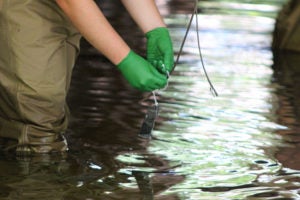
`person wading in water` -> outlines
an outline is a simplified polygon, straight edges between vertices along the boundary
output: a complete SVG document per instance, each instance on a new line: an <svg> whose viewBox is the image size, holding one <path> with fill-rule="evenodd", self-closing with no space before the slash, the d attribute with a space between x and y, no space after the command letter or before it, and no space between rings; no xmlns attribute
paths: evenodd
<svg viewBox="0 0 300 200"><path fill-rule="evenodd" d="M16 143L16 151L21 154L59 152L67 151L68 147L63 135L68 125L68 109L66 103L66 99L71 79L72 69L79 51L79 43L82 36L117 67L132 87L142 91L151 91L162 88L167 84L166 74L172 70L173 64L173 48L168 29L159 13L154 0L122 0L123 4L137 24L145 34L147 41L147 58L145 59L135 53L114 30L97 5L93 0L0 0L0 137L14 139Z"/></svg>

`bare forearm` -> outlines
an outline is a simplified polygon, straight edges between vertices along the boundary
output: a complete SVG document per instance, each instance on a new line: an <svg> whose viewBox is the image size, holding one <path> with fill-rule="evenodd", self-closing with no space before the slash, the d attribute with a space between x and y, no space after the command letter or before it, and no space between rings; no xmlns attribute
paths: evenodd
<svg viewBox="0 0 300 200"><path fill-rule="evenodd" d="M98 7L93 0L56 0L57 3L70 19L74 25L89 42L98 50L102 53L115 64L117 64L129 53L130 49L124 41L113 28L109 23L101 11Z"/></svg>
<svg viewBox="0 0 300 200"><path fill-rule="evenodd" d="M136 22L142 30L145 33L155 28L160 27L164 27L166 26L157 8L156 4L154 0L121 0L123 4Z"/></svg>

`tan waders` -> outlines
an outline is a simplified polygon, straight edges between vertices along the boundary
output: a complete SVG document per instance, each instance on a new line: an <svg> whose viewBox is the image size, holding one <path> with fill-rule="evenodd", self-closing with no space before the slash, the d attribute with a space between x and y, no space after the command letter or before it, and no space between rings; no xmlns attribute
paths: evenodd
<svg viewBox="0 0 300 200"><path fill-rule="evenodd" d="M70 82L72 70L77 53L78 55L80 35L67 19L54 0L0 0L0 137L16 139L17 143L17 152L29 152L42 153L67 151L67 143L61 134L66 130L68 122L67 115L66 97Z"/></svg>

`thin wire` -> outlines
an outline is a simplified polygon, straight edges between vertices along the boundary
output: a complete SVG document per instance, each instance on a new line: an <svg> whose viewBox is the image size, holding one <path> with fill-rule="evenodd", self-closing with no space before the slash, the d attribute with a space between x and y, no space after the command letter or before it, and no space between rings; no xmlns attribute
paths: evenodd
<svg viewBox="0 0 300 200"><path fill-rule="evenodd" d="M179 62L179 59L183 51L183 48L187 38L189 32L191 27L191 23L192 24L195 13L194 11L192 14L186 30L184 37L179 50L176 60L174 64L174 66L171 71L170 74L172 73Z"/></svg>
<svg viewBox="0 0 300 200"><path fill-rule="evenodd" d="M201 49L200 41L198 22L198 11L197 4L199 0L196 0L195 3L194 14L195 12L196 18L196 25L197 41L199 54L203 70L207 80L210 86L210 90L213 96L218 96L218 94L211 81L206 70L204 63L202 54Z"/></svg>
<svg viewBox="0 0 300 200"><path fill-rule="evenodd" d="M152 91L153 96L154 100L155 107L156 106L158 106L158 103L157 98L155 92L156 91Z"/></svg>
<svg viewBox="0 0 300 200"><path fill-rule="evenodd" d="M218 96L218 94L211 81L209 77L205 67L201 50L200 41L199 31L198 24L198 7L197 7L199 0L195 0L194 10L191 17L184 37L178 53L177 58L174 64L174 66L171 72L172 73L177 65L179 61L180 55L182 54L183 48L192 24L194 16L196 15L196 25L197 41L198 49L201 62L202 67L207 80L210 86L210 90L213 96Z"/></svg>

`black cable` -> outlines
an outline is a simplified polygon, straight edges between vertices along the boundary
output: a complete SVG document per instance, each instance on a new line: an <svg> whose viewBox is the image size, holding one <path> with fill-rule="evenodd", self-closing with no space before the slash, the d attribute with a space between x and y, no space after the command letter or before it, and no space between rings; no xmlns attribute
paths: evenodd
<svg viewBox="0 0 300 200"><path fill-rule="evenodd" d="M218 96L218 94L211 81L209 77L205 67L201 50L200 40L198 22L198 7L197 7L199 0L195 0L194 10L190 19L186 32L181 45L173 68L171 72L172 73L177 65L179 61L180 56L182 53L185 42L191 27L192 22L195 15L196 15L196 24L197 42L198 48L201 64L206 78L210 86L210 90L213 96Z"/></svg>

